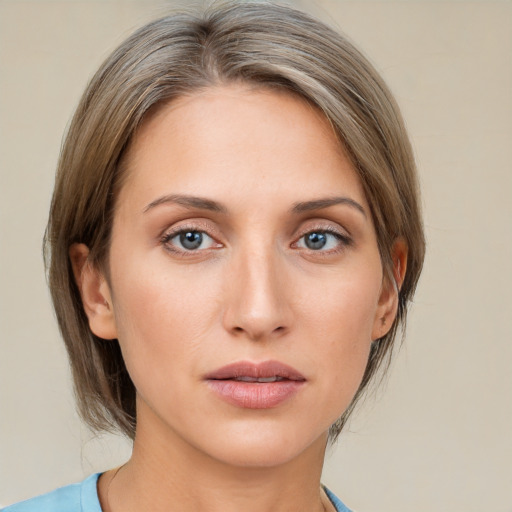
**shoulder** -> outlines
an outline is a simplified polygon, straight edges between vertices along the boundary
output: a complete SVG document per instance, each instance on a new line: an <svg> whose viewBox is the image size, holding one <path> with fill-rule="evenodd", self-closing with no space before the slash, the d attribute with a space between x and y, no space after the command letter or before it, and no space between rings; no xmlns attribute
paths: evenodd
<svg viewBox="0 0 512 512"><path fill-rule="evenodd" d="M323 487L324 490L331 502L335 507L337 512L354 512L341 502L341 500L331 491L326 487L324 485Z"/></svg>
<svg viewBox="0 0 512 512"><path fill-rule="evenodd" d="M51 492L7 507L0 510L0 512L102 512L99 502L96 485L100 474L94 474L81 482L62 487Z"/></svg>

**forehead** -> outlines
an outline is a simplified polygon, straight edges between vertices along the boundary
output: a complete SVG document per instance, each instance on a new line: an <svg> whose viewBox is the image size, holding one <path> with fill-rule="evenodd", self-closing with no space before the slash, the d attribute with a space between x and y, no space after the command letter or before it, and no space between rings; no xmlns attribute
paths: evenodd
<svg viewBox="0 0 512 512"><path fill-rule="evenodd" d="M212 88L187 96L181 97L159 107L144 121L133 140L125 159L126 178L120 196L143 203L162 193L192 193L196 195L214 195L220 199L233 199L233 192L245 201L266 194L279 194L283 202L289 196L297 200L308 200L317 195L325 196L327 191L350 192L360 203L365 201L359 178L329 122L318 109L296 95L281 91L249 88L240 84Z"/></svg>

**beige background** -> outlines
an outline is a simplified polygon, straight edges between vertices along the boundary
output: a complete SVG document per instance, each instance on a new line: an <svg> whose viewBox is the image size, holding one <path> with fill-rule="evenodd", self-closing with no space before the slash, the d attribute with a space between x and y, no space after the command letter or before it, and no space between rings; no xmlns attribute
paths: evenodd
<svg viewBox="0 0 512 512"><path fill-rule="evenodd" d="M512 279L510 270L512 255L512 3L508 1L363 1L353 2L320 0L295 2L342 28L370 57L394 90L407 120L420 167L429 248L425 269L410 320L406 344L398 357L386 390L362 409L328 461L323 481L359 512L451 512L512 511ZM41 244L61 137L85 83L105 55L136 26L166 10L164 1L21 1L0 1L0 344L0 504L4 505L79 479L122 461L129 451L126 443L116 437L95 438L80 424L74 409L65 354L54 321L43 276Z"/></svg>

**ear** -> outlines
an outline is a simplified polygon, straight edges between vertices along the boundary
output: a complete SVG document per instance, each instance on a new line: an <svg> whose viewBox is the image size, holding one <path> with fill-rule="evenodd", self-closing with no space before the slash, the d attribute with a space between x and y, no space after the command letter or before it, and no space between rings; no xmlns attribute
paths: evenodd
<svg viewBox="0 0 512 512"><path fill-rule="evenodd" d="M384 276L373 328L372 333L372 340L376 340L386 335L389 331L397 315L399 298L399 291L405 278L407 263L407 259L408 249L407 244L403 238L399 238L395 240L392 249L392 278Z"/></svg>
<svg viewBox="0 0 512 512"><path fill-rule="evenodd" d="M117 331L114 314L110 289L107 281L101 272L92 265L88 258L89 254L89 250L86 245L75 243L69 248L69 255L73 269L74 277L80 293L84 310L88 318L91 331L97 336L104 339L117 339Z"/></svg>

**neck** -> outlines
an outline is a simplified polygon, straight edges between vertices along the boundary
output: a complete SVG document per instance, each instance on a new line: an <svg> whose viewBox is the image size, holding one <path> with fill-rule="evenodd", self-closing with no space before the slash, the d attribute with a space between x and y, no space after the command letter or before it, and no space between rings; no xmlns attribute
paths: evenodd
<svg viewBox="0 0 512 512"><path fill-rule="evenodd" d="M247 512L274 512L289 511L320 512L332 509L328 499L320 488L320 481L327 437L318 438L298 456L276 465L256 466L238 464L234 465L210 457L184 441L176 435L167 434L164 439L158 429L148 428L143 423L138 426L132 457L112 479L113 473L102 475L99 486L100 501L105 512L129 512L141 510L151 510L155 512L174 510L184 511L232 512L243 510Z"/></svg>

